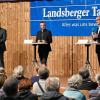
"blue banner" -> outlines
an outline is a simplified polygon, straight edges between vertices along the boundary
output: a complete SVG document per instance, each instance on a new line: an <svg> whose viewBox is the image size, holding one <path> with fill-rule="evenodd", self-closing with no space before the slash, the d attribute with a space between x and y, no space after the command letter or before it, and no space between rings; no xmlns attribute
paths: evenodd
<svg viewBox="0 0 100 100"><path fill-rule="evenodd" d="M47 29L52 31L53 36L87 36L91 35L91 32L94 27L97 27L96 20L95 20L97 16L100 16L100 0L31 0L30 7L30 33L32 36L36 35L37 31L41 30L39 24L41 20L42 20L46 21L46 25Z"/></svg>

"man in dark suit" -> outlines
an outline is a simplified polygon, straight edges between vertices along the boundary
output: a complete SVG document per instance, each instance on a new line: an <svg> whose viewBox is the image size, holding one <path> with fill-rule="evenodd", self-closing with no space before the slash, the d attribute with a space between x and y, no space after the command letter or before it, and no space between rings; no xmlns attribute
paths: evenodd
<svg viewBox="0 0 100 100"><path fill-rule="evenodd" d="M45 21L41 21L40 24L40 26L41 30L37 32L36 41L36 42L40 42L47 43L47 44L38 45L38 51L41 64L43 64L47 65L47 61L48 55L51 50L50 42L51 44L52 42L52 36L51 31L50 31L46 29L46 25Z"/></svg>
<svg viewBox="0 0 100 100"><path fill-rule="evenodd" d="M6 30L2 28L1 27L1 23L0 26L0 67L4 67L4 51L6 50L6 46L5 44L7 33L6 35Z"/></svg>
<svg viewBox="0 0 100 100"><path fill-rule="evenodd" d="M93 32L92 36L94 41L98 41L96 42L100 43L100 16L96 17L96 23L98 24L98 28L97 26ZM99 65L100 67L100 45L96 45L96 52L98 59Z"/></svg>

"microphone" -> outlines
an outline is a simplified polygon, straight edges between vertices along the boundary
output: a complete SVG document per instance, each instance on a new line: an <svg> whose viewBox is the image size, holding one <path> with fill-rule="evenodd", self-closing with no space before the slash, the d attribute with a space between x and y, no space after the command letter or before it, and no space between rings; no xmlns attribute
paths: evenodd
<svg viewBox="0 0 100 100"><path fill-rule="evenodd" d="M97 28L92 28L92 34L91 32L92 38L95 42L96 41L98 37L98 28L96 27Z"/></svg>
<svg viewBox="0 0 100 100"><path fill-rule="evenodd" d="M98 29L96 28L92 28L92 35L98 32Z"/></svg>

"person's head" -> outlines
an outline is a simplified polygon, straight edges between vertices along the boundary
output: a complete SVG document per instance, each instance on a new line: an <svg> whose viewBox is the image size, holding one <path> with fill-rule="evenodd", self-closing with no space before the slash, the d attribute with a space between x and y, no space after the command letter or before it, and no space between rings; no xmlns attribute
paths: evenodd
<svg viewBox="0 0 100 100"><path fill-rule="evenodd" d="M96 81L98 84L99 86L100 84L100 74L96 74L96 78L95 76Z"/></svg>
<svg viewBox="0 0 100 100"><path fill-rule="evenodd" d="M18 80L17 79L13 77L10 77L6 79L3 85L3 90L7 96L15 96L17 93L18 84Z"/></svg>
<svg viewBox="0 0 100 100"><path fill-rule="evenodd" d="M82 77L78 74L76 74L72 76L68 79L68 86L71 87L78 89L76 88L82 84Z"/></svg>
<svg viewBox="0 0 100 100"><path fill-rule="evenodd" d="M0 87L1 89L6 79L7 78L5 74L0 74Z"/></svg>
<svg viewBox="0 0 100 100"><path fill-rule="evenodd" d="M59 91L60 86L60 82L58 77L51 77L47 79L46 82L46 90L49 91Z"/></svg>
<svg viewBox="0 0 100 100"><path fill-rule="evenodd" d="M41 21L40 24L41 31L42 29L43 31L46 27L46 25L45 21Z"/></svg>
<svg viewBox="0 0 100 100"><path fill-rule="evenodd" d="M24 90L30 90L32 86L33 85L31 80L27 78L20 80L18 84L18 89L19 91Z"/></svg>
<svg viewBox="0 0 100 100"><path fill-rule="evenodd" d="M96 17L96 22L99 26L100 24L100 16Z"/></svg>
<svg viewBox="0 0 100 100"><path fill-rule="evenodd" d="M86 68L84 67L79 70L79 74L81 75L84 80L89 78L90 76L89 70Z"/></svg>
<svg viewBox="0 0 100 100"><path fill-rule="evenodd" d="M5 74L5 71L3 67L0 67L0 75L3 74Z"/></svg>
<svg viewBox="0 0 100 100"><path fill-rule="evenodd" d="M38 73L40 77L40 79L47 79L49 76L49 71L47 67L43 67L43 66L39 68Z"/></svg>
<svg viewBox="0 0 100 100"><path fill-rule="evenodd" d="M14 68L13 73L13 77L14 75L17 79L18 78L24 75L24 68L20 65L18 65L18 66Z"/></svg>

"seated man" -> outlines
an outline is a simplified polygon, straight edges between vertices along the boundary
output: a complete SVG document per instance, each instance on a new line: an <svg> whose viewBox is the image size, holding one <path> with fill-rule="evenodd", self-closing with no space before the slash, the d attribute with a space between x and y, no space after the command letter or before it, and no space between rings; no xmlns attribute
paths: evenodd
<svg viewBox="0 0 100 100"><path fill-rule="evenodd" d="M5 93L5 95L0 96L0 100L21 100L17 98L17 92L18 80L17 79L13 77L10 77L6 79L3 86L3 90Z"/></svg>
<svg viewBox="0 0 100 100"><path fill-rule="evenodd" d="M53 78L48 78L46 81L46 88L47 92L44 93L40 98L40 100L70 100L64 96L60 93L59 92L60 85L59 78L55 77L51 77Z"/></svg>
<svg viewBox="0 0 100 100"><path fill-rule="evenodd" d="M90 74L88 69L84 67L85 68L81 68L79 72L79 73L83 79L82 84L77 88L80 90L88 90L97 89L95 88L99 85L97 83L92 81L90 77Z"/></svg>

